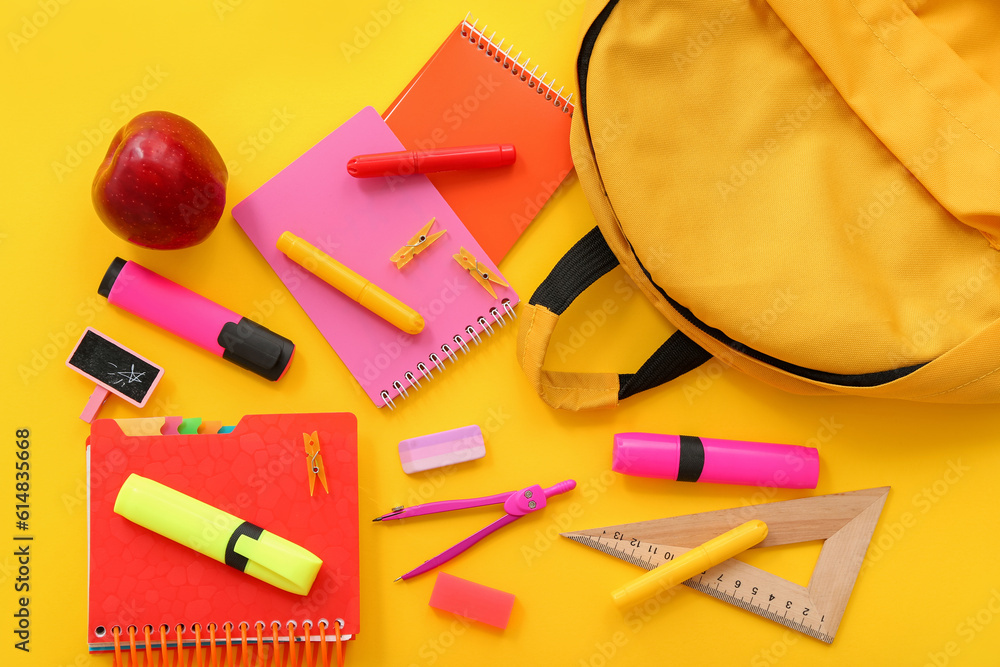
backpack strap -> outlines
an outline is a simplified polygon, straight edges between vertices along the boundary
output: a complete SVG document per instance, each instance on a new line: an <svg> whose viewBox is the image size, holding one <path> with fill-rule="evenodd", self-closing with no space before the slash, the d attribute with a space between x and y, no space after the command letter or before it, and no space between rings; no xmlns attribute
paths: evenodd
<svg viewBox="0 0 1000 667"><path fill-rule="evenodd" d="M543 400L552 407L576 410L590 408L615 406L620 400L672 380L696 368L710 359L711 355L679 331L671 335L635 373L579 373L547 371L543 367L550 340L559 318L580 294L601 277L617 266L619 261L607 244L599 229L595 227L571 248L559 261L522 309L517 344L518 361Z"/></svg>

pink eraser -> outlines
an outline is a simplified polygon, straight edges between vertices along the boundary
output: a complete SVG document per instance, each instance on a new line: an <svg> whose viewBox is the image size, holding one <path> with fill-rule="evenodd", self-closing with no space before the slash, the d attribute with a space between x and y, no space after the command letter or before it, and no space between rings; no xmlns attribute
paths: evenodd
<svg viewBox="0 0 1000 667"><path fill-rule="evenodd" d="M515 599L513 594L502 591L457 577L439 571L429 603L430 606L503 629L507 626Z"/></svg>
<svg viewBox="0 0 1000 667"><path fill-rule="evenodd" d="M399 455L404 472L410 474L485 457L485 446L481 429L474 425L404 440L399 443Z"/></svg>

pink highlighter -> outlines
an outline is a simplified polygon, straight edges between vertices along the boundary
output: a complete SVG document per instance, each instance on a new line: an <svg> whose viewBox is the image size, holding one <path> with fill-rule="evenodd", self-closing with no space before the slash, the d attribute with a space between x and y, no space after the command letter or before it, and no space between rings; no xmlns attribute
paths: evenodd
<svg viewBox="0 0 1000 667"><path fill-rule="evenodd" d="M291 341L248 319L132 261L115 258L101 281L98 291L108 302L163 328L239 366L272 381L278 380L286 371L294 353L294 345Z"/></svg>
<svg viewBox="0 0 1000 667"><path fill-rule="evenodd" d="M612 470L629 475L684 481L785 488L816 488L820 464L817 450L810 447L647 433L619 433L614 438Z"/></svg>

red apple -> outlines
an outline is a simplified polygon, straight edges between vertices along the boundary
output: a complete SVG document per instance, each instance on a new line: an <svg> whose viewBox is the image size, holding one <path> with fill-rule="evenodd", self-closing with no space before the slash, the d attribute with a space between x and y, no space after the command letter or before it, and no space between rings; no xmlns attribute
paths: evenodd
<svg viewBox="0 0 1000 667"><path fill-rule="evenodd" d="M169 112L153 111L140 114L132 119L115 134L105 158L99 167L92 188L93 202L98 215L108 228L123 239L140 246L157 249L175 249L193 246L205 240L218 224L225 207L225 190L228 174L224 161L207 135L187 119Z"/></svg>

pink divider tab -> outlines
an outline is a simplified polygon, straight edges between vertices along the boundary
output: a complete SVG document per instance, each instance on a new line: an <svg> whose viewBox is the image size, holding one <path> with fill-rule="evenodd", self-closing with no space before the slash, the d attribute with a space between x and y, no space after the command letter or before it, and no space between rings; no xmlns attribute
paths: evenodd
<svg viewBox="0 0 1000 667"><path fill-rule="evenodd" d="M483 435L479 426L474 425L404 440L399 443L399 455L404 472L410 474L482 458L485 456L485 445Z"/></svg>
<svg viewBox="0 0 1000 667"><path fill-rule="evenodd" d="M161 431L162 435L178 435L178 429L183 421L184 417L174 416L166 417Z"/></svg>
<svg viewBox="0 0 1000 667"><path fill-rule="evenodd" d="M515 599L513 594L502 591L445 573L439 572L429 603L430 606L503 629L507 627Z"/></svg>

